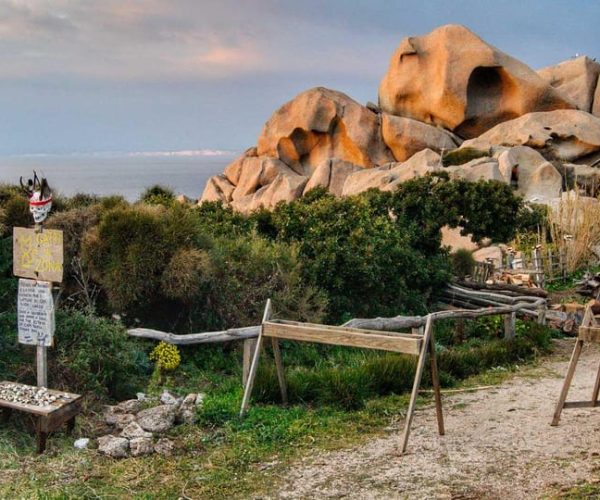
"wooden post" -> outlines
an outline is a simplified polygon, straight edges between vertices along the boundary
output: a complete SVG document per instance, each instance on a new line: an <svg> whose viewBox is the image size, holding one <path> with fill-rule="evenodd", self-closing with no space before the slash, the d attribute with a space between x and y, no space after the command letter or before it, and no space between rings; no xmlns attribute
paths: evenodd
<svg viewBox="0 0 600 500"><path fill-rule="evenodd" d="M247 382L252 360L253 358L257 343L256 337L251 339L246 339L243 343L243 368L242 379L243 387L246 387Z"/></svg>
<svg viewBox="0 0 600 500"><path fill-rule="evenodd" d="M582 349L584 341L580 339L577 339L570 361L566 377L565 378L561 392L555 411L551 425L554 426L558 425L560 418L568 393Z"/></svg>
<svg viewBox="0 0 600 500"><path fill-rule="evenodd" d="M434 331L432 326L430 337L430 359L432 383L435 398L436 414L438 425L438 431L440 435L445 435L445 430L444 425L441 392L437 362L437 355L435 345Z"/></svg>
<svg viewBox="0 0 600 500"><path fill-rule="evenodd" d="M516 312L513 312L504 316L504 333L505 331L504 338L507 340L514 339L515 335L516 323Z"/></svg>
<svg viewBox="0 0 600 500"><path fill-rule="evenodd" d="M240 413L240 417L244 416L248 409L251 395L257 371L263 340L263 328L261 325L261 328L255 349L252 363L245 388ZM272 308L271 299L268 299L266 305L262 323L264 323L270 319Z"/></svg>
<svg viewBox="0 0 600 500"><path fill-rule="evenodd" d="M592 404L594 407L598 406L598 398L600 391L600 367L599 367L592 395Z"/></svg>
<svg viewBox="0 0 600 500"><path fill-rule="evenodd" d="M37 348L36 358L37 360L37 387L48 387L47 359L47 350L46 346L42 345L38 345Z"/></svg>
<svg viewBox="0 0 600 500"><path fill-rule="evenodd" d="M426 321L425 330L421 351L419 355L415 377L406 417L405 427L402 442L401 453L404 454L406 450L415 409L417 397L422 377L424 367L430 342L430 338L433 326L431 313L429 314Z"/></svg>
<svg viewBox="0 0 600 500"><path fill-rule="evenodd" d="M283 365L281 353L278 339L272 338L271 340L273 352L277 375L281 394L283 404L288 404L287 389Z"/></svg>

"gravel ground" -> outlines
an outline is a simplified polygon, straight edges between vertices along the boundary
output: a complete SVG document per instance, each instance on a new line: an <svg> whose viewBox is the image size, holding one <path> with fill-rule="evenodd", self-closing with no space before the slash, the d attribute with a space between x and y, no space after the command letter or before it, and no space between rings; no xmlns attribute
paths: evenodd
<svg viewBox="0 0 600 500"><path fill-rule="evenodd" d="M514 378L494 389L468 393L456 393L444 396L446 436L438 436L433 405L424 407L416 412L407 456L398 455L402 428L392 429L388 436L376 439L356 448L309 457L293 466L274 498L335 498L386 499L391 498L514 499L535 498L590 478L600 467L600 409L566 409L558 427L550 427L550 423L573 345L573 340L557 341L556 354L534 369L527 368ZM585 346L568 399L589 399L600 360L600 349L596 346Z"/></svg>

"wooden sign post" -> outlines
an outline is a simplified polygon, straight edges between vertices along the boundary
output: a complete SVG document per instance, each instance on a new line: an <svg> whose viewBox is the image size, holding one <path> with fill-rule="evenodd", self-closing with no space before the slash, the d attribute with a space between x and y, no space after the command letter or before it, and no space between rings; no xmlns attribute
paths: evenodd
<svg viewBox="0 0 600 500"><path fill-rule="evenodd" d="M407 414L401 448L402 454L406 451L418 393L428 352L430 356L432 381L434 392L439 435L445 435L441 396L433 331L432 315L428 316L424 330L409 334L376 331L296 322L271 319L271 301L269 300L266 307L261 328L255 349L252 363L247 380L240 412L240 418L247 412L260 358L261 349L264 338L271 338L275 364L283 402L287 404L287 391L282 360L279 348L279 339L311 342L381 350L407 354L419 357Z"/></svg>
<svg viewBox="0 0 600 500"><path fill-rule="evenodd" d="M40 223L35 229L27 228L14 228L13 237L13 275L20 277L18 292L18 337L21 344L37 346L36 361L37 383L39 387L48 387L47 360L47 347L52 346L55 327L55 319L54 302L52 294L52 283L61 282L63 277L63 231L51 230L44 230Z"/></svg>

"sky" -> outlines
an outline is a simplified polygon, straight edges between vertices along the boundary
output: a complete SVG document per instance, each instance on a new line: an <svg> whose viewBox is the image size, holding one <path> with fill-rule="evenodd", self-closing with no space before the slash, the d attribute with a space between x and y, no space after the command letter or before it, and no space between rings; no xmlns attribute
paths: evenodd
<svg viewBox="0 0 600 500"><path fill-rule="evenodd" d="M462 23L490 43L537 69L582 54L600 58L600 0L443 0L237 0L0 0L0 155L113 151L170 151L203 149L243 150L255 144L262 126L275 109L305 89L321 85L345 92L359 102L377 101L377 88L395 48L405 36L425 34L441 24Z"/></svg>

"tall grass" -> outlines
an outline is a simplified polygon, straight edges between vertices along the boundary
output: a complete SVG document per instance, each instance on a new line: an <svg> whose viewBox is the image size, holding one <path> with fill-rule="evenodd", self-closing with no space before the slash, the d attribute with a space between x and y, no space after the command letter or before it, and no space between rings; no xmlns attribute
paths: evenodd
<svg viewBox="0 0 600 500"><path fill-rule="evenodd" d="M572 191L561 199L557 206L548 211L548 223L552 240L558 252L565 256L566 271L571 274L598 259L598 256L594 253L594 249L600 246L600 203L598 199L580 196L578 192Z"/></svg>

